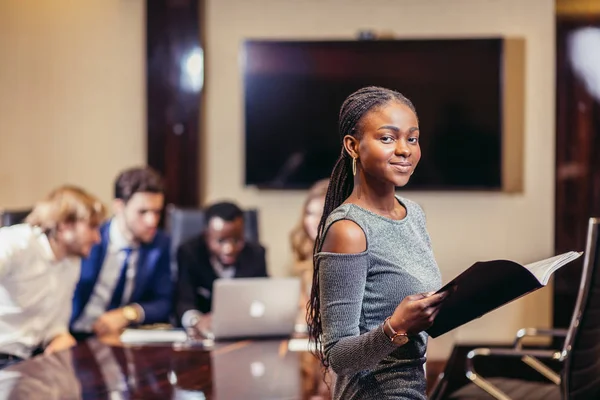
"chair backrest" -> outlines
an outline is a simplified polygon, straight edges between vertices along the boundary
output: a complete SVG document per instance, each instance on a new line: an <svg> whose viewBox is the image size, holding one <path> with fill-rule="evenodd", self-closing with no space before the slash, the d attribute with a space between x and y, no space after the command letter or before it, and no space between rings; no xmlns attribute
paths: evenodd
<svg viewBox="0 0 600 400"><path fill-rule="evenodd" d="M166 229L171 237L171 252L173 263L175 263L177 250L180 245L192 237L203 233L205 226L205 215L203 210L199 209L179 208L173 205L167 206L166 225ZM246 241L259 243L258 216L258 211L255 209L248 209L244 211L244 226L245 230L244 234ZM171 264L175 267L177 265Z"/></svg>
<svg viewBox="0 0 600 400"><path fill-rule="evenodd" d="M15 225L23 222L28 215L31 211L31 209L22 209L20 210L0 210L0 227L7 226Z"/></svg>
<svg viewBox="0 0 600 400"><path fill-rule="evenodd" d="M562 372L561 386L562 398L571 400L600 399L600 235L599 230L600 218L590 218L588 226L588 232L582 276L577 300L572 319L566 339L563 354L565 358L565 367Z"/></svg>

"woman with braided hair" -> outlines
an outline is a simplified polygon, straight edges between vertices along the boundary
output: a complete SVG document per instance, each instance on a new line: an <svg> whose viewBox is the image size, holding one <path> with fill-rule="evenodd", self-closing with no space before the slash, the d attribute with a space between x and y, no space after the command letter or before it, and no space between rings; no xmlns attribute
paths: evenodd
<svg viewBox="0 0 600 400"><path fill-rule="evenodd" d="M333 391L333 399L426 399L426 383L424 368L427 335L425 331L432 323L446 294L433 294L441 285L440 273L433 254L423 211L416 203L395 195L395 188L406 185L420 159L419 126L415 108L407 98L395 91L378 87L366 87L350 95L342 105L339 117L339 133L343 144L341 154L332 172L314 250L314 273L308 312L309 335L316 344L316 352L324 366L337 374Z"/></svg>

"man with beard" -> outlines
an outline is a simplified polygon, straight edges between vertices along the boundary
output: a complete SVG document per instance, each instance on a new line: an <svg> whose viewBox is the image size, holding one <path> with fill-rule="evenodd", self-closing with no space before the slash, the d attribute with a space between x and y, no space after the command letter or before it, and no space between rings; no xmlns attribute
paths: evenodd
<svg viewBox="0 0 600 400"><path fill-rule="evenodd" d="M80 257L87 257L91 249L100 239L98 228L104 217L105 211L103 205L93 196L78 187L63 186L50 193L48 197L36 204L24 223L6 227L0 229L0 369L42 352L48 354L60 351L75 345L75 340L69 332L69 319L71 312L71 300L80 272Z"/></svg>
<svg viewBox="0 0 600 400"><path fill-rule="evenodd" d="M195 325L200 332L210 330L210 314L212 307L212 292L213 282L217 279L260 277L267 277L266 266L265 249L260 244L247 242L244 238L244 224L243 211L235 204L228 202L220 202L209 206L205 212L206 225L203 234L193 238L180 246L177 255L178 271L179 277L177 287L176 311L179 321L184 325Z"/></svg>
<svg viewBox="0 0 600 400"><path fill-rule="evenodd" d="M170 240L158 227L164 203L164 188L161 177L152 169L145 167L126 170L119 175L115 183L115 199L113 203L114 217L107 223L101 227L101 242L93 248L89 257L82 261L81 277L77 286L73 300L73 312L71 318L71 330L76 339L83 339L94 334L100 336L117 333L130 325L167 322L171 308L172 288L169 259Z"/></svg>

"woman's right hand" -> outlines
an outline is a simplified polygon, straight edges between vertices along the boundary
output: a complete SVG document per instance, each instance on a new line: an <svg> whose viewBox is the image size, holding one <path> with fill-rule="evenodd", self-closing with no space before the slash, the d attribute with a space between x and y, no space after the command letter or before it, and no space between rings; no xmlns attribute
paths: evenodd
<svg viewBox="0 0 600 400"><path fill-rule="evenodd" d="M445 299L448 293L444 292L437 294L430 292L406 296L403 300L397 307L390 318L390 324L395 331L401 333L416 334L423 331L431 326L439 310L443 300Z"/></svg>

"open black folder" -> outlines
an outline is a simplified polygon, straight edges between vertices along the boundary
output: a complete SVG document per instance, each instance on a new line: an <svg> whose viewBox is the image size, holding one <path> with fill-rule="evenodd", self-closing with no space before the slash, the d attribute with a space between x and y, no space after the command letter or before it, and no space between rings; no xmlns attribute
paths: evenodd
<svg viewBox="0 0 600 400"><path fill-rule="evenodd" d="M437 293L449 291L449 295L443 302L433 324L426 332L433 338L437 337L455 328L484 315L495 309L534 291L546 286L551 276L556 270L580 257L582 253L573 251L523 266L513 261L505 260L482 261L476 263L440 289Z"/></svg>

